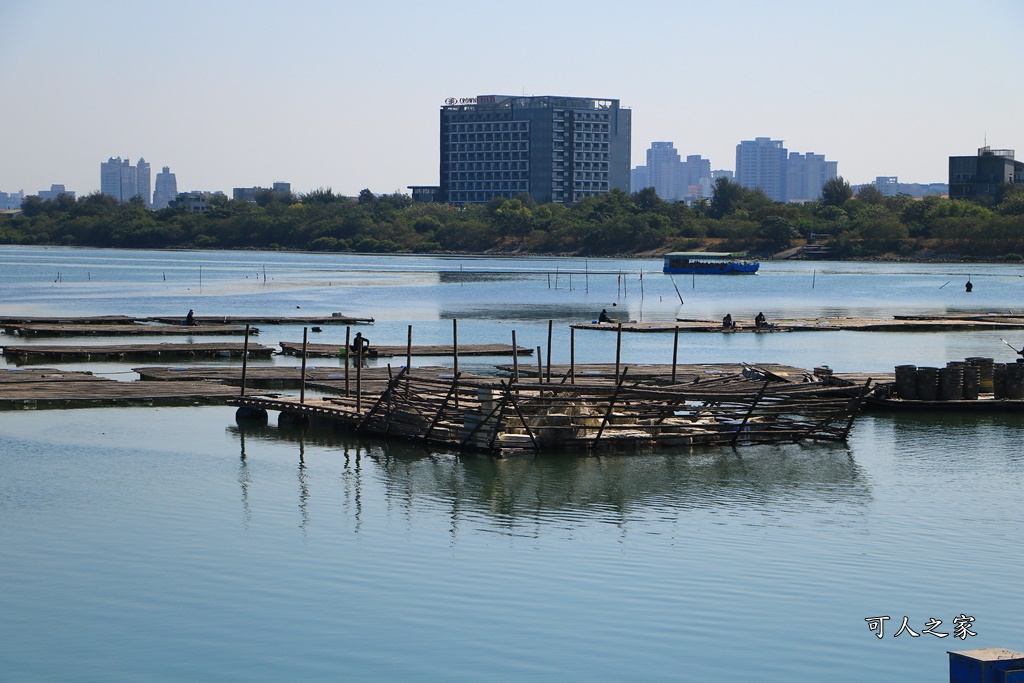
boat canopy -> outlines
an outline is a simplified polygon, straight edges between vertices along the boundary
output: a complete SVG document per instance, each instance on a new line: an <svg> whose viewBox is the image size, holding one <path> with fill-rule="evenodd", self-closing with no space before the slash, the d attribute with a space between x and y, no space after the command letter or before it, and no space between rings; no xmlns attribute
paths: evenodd
<svg viewBox="0 0 1024 683"><path fill-rule="evenodd" d="M671 252L664 255L665 259L700 259L704 260L719 259L727 259L746 258L745 255L731 252Z"/></svg>

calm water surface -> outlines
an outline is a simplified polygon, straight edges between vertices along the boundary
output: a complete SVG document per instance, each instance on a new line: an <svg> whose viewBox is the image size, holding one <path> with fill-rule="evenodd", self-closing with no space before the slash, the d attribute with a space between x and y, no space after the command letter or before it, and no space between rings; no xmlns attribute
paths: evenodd
<svg viewBox="0 0 1024 683"><path fill-rule="evenodd" d="M946 651L996 646L1024 649L1019 567L1024 563L1020 416L862 416L846 445L679 450L647 455L496 460L465 457L324 431L239 430L230 407L0 412L0 679L5 681L562 680L887 681L948 679ZM632 319L671 320L676 316L857 314L1011 309L1021 300L1019 267L767 263L755 278L667 279L654 261L376 257L295 254L114 252L66 249L0 249L0 295L5 313L62 314L293 313L370 315L378 321L364 331L378 343L403 343L410 323L418 343L448 341L457 318L460 343L508 341L513 328L523 345L545 346L548 320L555 320L554 361L568 361L568 325L614 303ZM767 335L682 335L681 347L692 361L772 361L888 372L896 362L936 363L976 355L1013 358L998 334L791 333ZM672 335L626 335L624 353L632 363L670 362ZM919 634L934 617L949 634L960 614L974 616L973 637L894 636L905 615ZM614 335L576 333L578 361L614 361ZM261 343L301 339L302 327L266 328ZM864 618L889 615L882 640L871 633ZM130 364L98 366L114 378L132 379ZM331 328L315 341L344 339L343 328ZM969 275L976 291L962 291Z"/></svg>

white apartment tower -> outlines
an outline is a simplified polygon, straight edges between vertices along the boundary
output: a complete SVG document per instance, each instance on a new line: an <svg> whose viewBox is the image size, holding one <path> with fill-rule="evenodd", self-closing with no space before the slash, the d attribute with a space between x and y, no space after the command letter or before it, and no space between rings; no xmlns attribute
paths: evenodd
<svg viewBox="0 0 1024 683"><path fill-rule="evenodd" d="M168 207L170 201L176 197L177 193L176 178L175 174L171 173L169 167L165 166L160 173L156 175L152 204L153 210L160 210Z"/></svg>

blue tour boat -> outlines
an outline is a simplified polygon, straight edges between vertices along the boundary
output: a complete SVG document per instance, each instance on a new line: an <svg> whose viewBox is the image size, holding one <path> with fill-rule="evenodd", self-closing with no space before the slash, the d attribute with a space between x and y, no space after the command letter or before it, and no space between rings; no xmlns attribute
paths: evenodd
<svg viewBox="0 0 1024 683"><path fill-rule="evenodd" d="M756 261L743 259L739 255L728 252L673 252L665 254L663 272L667 274L751 274L757 272L760 264Z"/></svg>

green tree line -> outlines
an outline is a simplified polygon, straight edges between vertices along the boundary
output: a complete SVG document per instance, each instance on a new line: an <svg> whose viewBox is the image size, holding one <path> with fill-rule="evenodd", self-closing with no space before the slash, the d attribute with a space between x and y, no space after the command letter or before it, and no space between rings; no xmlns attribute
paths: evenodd
<svg viewBox="0 0 1024 683"><path fill-rule="evenodd" d="M827 182L819 201L803 204L774 203L760 190L750 190L726 179L717 179L712 197L693 206L662 201L652 187L630 194L617 190L567 206L535 203L527 196L494 199L489 204L457 206L416 202L403 193L379 196L366 189L352 199L322 188L302 195L263 193L254 204L219 196L211 200L207 212L191 213L179 208L150 211L137 199L122 204L98 192L76 199L63 195L48 201L28 196L20 213L0 216L0 244L14 244L141 248L239 248L329 251L431 253L519 253L585 255L589 256L643 254L704 248L767 255L813 240L839 258L896 257L953 257L992 260L1019 260L1024 252L1024 188L1006 185L989 204L932 196L919 200L903 194L887 198L871 185L854 194L842 177Z"/></svg>

